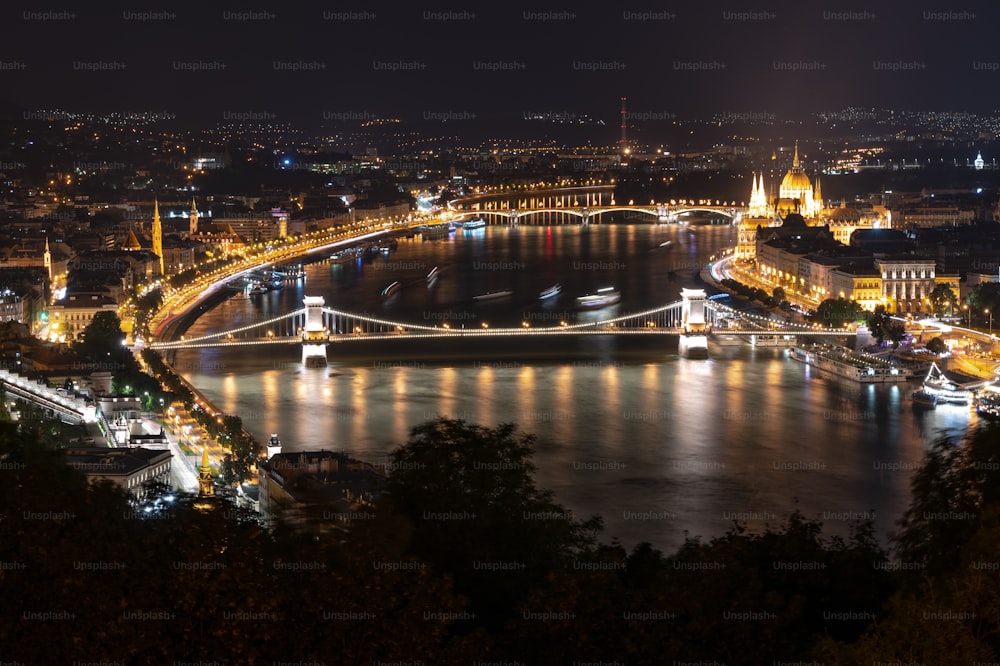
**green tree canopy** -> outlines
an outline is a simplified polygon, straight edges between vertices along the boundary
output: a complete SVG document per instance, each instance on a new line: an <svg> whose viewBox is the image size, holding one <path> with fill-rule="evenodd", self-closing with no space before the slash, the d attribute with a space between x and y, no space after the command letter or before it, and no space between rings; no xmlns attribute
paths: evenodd
<svg viewBox="0 0 1000 666"><path fill-rule="evenodd" d="M929 296L934 312L937 316L941 316L953 313L959 305L958 298L952 289L947 284L937 284Z"/></svg>
<svg viewBox="0 0 1000 666"><path fill-rule="evenodd" d="M886 340L891 342L894 347L898 347L905 335L905 327L901 322L894 320L883 305L878 305L873 312L867 313L865 318L872 335L880 346Z"/></svg>
<svg viewBox="0 0 1000 666"><path fill-rule="evenodd" d="M813 322L829 328L840 328L850 323L864 319L865 313L859 304L854 301L843 299L826 299L819 304L815 311L809 318Z"/></svg>

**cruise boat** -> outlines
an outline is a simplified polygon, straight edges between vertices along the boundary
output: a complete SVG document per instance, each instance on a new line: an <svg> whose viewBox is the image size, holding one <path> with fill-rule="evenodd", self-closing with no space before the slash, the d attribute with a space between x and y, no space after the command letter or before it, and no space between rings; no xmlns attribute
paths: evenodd
<svg viewBox="0 0 1000 666"><path fill-rule="evenodd" d="M496 299L508 297L513 294L513 290L502 290L498 291L495 291L480 295L475 296L473 300L480 301Z"/></svg>
<svg viewBox="0 0 1000 666"><path fill-rule="evenodd" d="M908 380L907 375L897 367L879 358L856 353L844 347L835 347L827 345L814 345L810 346L792 346L789 351L790 358L832 374L862 383L887 383L904 382Z"/></svg>
<svg viewBox="0 0 1000 666"><path fill-rule="evenodd" d="M486 224L485 220L481 219L474 219L468 221L463 224L463 229L468 230L474 230L484 228Z"/></svg>
<svg viewBox="0 0 1000 666"><path fill-rule="evenodd" d="M940 369L936 363L932 363L927 375L923 382L923 391L935 396L937 405L950 404L965 406L970 406L973 402L976 392L987 384L987 380L951 372L946 372Z"/></svg>
<svg viewBox="0 0 1000 666"><path fill-rule="evenodd" d="M562 289L561 285L558 283L540 292L539 298L543 300L555 297L561 293Z"/></svg>
<svg viewBox="0 0 1000 666"><path fill-rule="evenodd" d="M978 415L992 419L990 420L1000 419L1000 387L994 384L988 384L981 390L976 399L976 411Z"/></svg>
<svg viewBox="0 0 1000 666"><path fill-rule="evenodd" d="M251 295L255 295L264 294L268 293L269 289L267 285L261 284L256 284L250 288L248 292Z"/></svg>
<svg viewBox="0 0 1000 666"><path fill-rule="evenodd" d="M350 247L334 253L330 255L330 262L337 264L351 263L357 260L362 254L361 249L356 247Z"/></svg>
<svg viewBox="0 0 1000 666"><path fill-rule="evenodd" d="M390 296L398 290L401 286L398 281L394 281L385 288L381 293L381 298L386 298Z"/></svg>
<svg viewBox="0 0 1000 666"><path fill-rule="evenodd" d="M585 308L599 308L618 303L621 299L621 294L612 287L607 287L598 290L596 294L590 294L583 296L577 298L579 306Z"/></svg>
<svg viewBox="0 0 1000 666"><path fill-rule="evenodd" d="M430 225L421 227L421 234L423 239L430 239L443 238L449 235L451 232L447 225L440 224L442 225Z"/></svg>

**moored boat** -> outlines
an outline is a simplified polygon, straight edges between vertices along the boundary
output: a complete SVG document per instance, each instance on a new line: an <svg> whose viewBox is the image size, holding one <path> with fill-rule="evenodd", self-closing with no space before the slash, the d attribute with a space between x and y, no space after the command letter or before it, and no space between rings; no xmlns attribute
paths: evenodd
<svg viewBox="0 0 1000 666"><path fill-rule="evenodd" d="M934 409L937 404L937 397L933 394L928 393L922 389L912 393L911 396L913 402L913 406L924 409Z"/></svg>

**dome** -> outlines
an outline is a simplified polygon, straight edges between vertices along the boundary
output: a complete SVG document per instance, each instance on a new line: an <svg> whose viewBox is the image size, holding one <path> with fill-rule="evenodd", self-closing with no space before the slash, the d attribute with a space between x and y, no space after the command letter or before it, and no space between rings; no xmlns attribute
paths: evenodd
<svg viewBox="0 0 1000 666"><path fill-rule="evenodd" d="M792 168L787 172L782 181L780 186L781 192L803 192L812 190L812 185L809 178L801 168Z"/></svg>

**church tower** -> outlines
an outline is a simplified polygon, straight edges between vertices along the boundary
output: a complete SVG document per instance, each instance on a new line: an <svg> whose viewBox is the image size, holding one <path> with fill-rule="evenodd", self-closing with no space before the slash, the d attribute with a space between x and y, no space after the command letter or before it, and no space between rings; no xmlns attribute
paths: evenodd
<svg viewBox="0 0 1000 666"><path fill-rule="evenodd" d="M203 450L198 482L199 484L199 497L214 496L214 486L207 450L207 446Z"/></svg>
<svg viewBox="0 0 1000 666"><path fill-rule="evenodd" d="M162 236L162 228L158 208L158 201L154 199L154 212L152 228L152 251L159 257L160 275L165 276L163 251Z"/></svg>
<svg viewBox="0 0 1000 666"><path fill-rule="evenodd" d="M759 182L756 174L754 174L753 183L747 214L748 217L757 218L764 218L768 216L769 212L769 207L764 185L763 173L760 174Z"/></svg>
<svg viewBox="0 0 1000 666"><path fill-rule="evenodd" d="M47 272L49 280L51 280L52 276L51 255L49 245L48 237L46 237L44 253L43 254L43 265Z"/></svg>
<svg viewBox="0 0 1000 666"><path fill-rule="evenodd" d="M191 209L189 213L189 235L193 236L198 233L198 224L199 212L196 206L196 202L194 198L192 200Z"/></svg>

